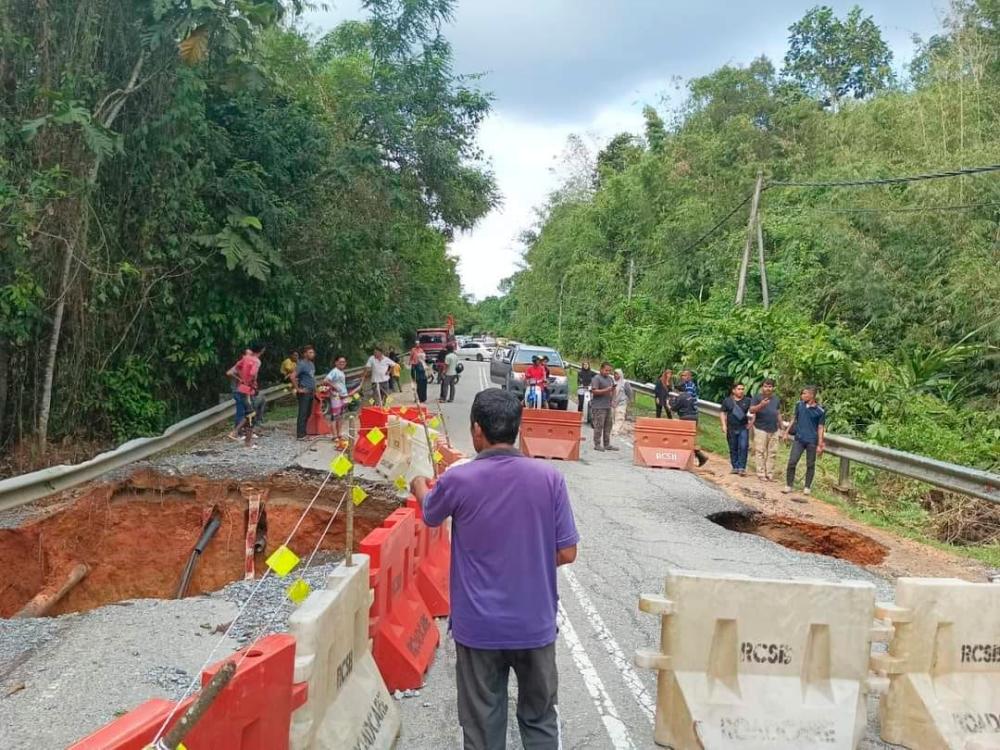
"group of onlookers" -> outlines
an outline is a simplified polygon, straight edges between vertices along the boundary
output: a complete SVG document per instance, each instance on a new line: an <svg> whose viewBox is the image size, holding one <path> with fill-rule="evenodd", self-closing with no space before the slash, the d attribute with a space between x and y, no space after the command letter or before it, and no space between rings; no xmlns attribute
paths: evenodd
<svg viewBox="0 0 1000 750"><path fill-rule="evenodd" d="M757 477L762 481L774 481L778 443L783 439L791 441L791 450L785 472L785 494L793 491L796 470L803 453L806 457L805 493L809 494L814 479L816 458L824 451L825 411L817 400L818 388L812 385L803 387L790 421L784 421L774 378L766 378L755 396L747 396L744 384L736 383L721 404L720 423L727 441L732 473L745 476L752 442ZM633 390L619 368L615 370L605 361L598 372L592 370L588 361L583 360L578 377L578 409L584 412L586 396L589 392L591 421L594 428L594 445L596 450L619 450L610 443L612 435L620 434L626 419L628 407L634 399ZM665 369L654 385L656 417L675 418L698 422L699 388L690 369L681 370L679 381L675 383L672 369ZM695 450L699 466L708 461L708 456L700 450Z"/></svg>
<svg viewBox="0 0 1000 750"><path fill-rule="evenodd" d="M346 371L348 364L347 358L340 354L334 356L332 369L317 383L315 362L316 352L314 345L309 344L290 352L280 365L281 376L289 382L297 400L296 438L300 440L307 439L308 425L317 394L321 392L324 415L331 423L334 440L341 446L348 442L344 432L344 415L368 382L373 400L380 405L384 403L391 391L401 392L400 367L394 356L387 356L381 346L375 347L365 366L361 382L349 384ZM229 437L235 440L245 440L249 446L255 436L254 427L262 423L266 400L260 390L258 380L264 345L254 341L245 351L240 360L225 373L231 381L236 408L234 428Z"/></svg>
<svg viewBox="0 0 1000 750"><path fill-rule="evenodd" d="M751 431L752 431L756 473L760 481L775 481L775 464L779 440L791 440L791 448L786 468L784 494L793 491L797 466L804 453L807 459L804 487L805 495L810 493L815 473L816 456L823 453L825 446L825 411L817 400L818 388L809 384L801 390L789 423L782 420L780 397L775 392L775 380L767 377L763 382L759 392L752 397L746 395L743 383L734 383L729 394L721 403L720 421L728 443L732 472L746 476Z"/></svg>
<svg viewBox="0 0 1000 750"><path fill-rule="evenodd" d="M449 342L446 346L438 351L433 361L429 357L418 339L410 350L408 362L411 376L417 392L417 401L424 404L427 400L427 385L437 376L440 387L439 402L453 402L457 383L463 368L456 352L454 343Z"/></svg>
<svg viewBox="0 0 1000 750"><path fill-rule="evenodd" d="M594 429L594 448L598 451L617 451L621 449L611 443L611 437L620 435L624 427L628 409L635 396L632 386L625 378L622 369L613 369L610 363L602 362L599 370L595 372L591 368L589 361L583 360L578 377L578 409L582 412L585 408L585 401L589 393L590 400L589 409L591 422Z"/></svg>
<svg viewBox="0 0 1000 750"><path fill-rule="evenodd" d="M810 492L815 473L816 456L824 451L825 411L817 400L818 387L810 385L803 388L790 422L783 421L780 398L775 391L776 381L767 377L762 383L759 392L751 397L742 383L734 383L729 394L721 403L720 423L727 442L732 473L746 476L751 443L757 477L762 481L775 481L777 448L780 440L791 440L791 451L786 469L784 493L793 492L796 469L803 453L808 457L804 493ZM699 392L691 370L683 370L676 386L673 382L673 370L665 369L655 384L656 416L672 416L697 421ZM708 458L699 451L699 466Z"/></svg>

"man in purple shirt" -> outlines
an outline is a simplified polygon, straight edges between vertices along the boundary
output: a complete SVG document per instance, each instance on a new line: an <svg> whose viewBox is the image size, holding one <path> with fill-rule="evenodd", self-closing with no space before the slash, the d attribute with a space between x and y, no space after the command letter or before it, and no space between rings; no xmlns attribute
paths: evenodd
<svg viewBox="0 0 1000 750"><path fill-rule="evenodd" d="M546 463L525 457L514 448L521 419L521 405L513 393L491 388L476 395L471 412L471 431L477 459L444 473L431 490L427 478L415 477L410 488L422 504L425 523L433 528L452 517L451 600L451 628L456 645L458 709L465 750L498 750L506 747L507 699L508 672L513 668L518 682L517 717L524 747L536 750L555 750L560 747L555 654L557 596L556 567L575 561L578 538L565 481L558 471Z"/></svg>

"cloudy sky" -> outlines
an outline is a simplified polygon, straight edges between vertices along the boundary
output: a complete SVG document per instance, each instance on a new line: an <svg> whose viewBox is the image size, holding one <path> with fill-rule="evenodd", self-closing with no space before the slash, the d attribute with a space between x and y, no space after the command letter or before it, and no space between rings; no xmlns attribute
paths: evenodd
<svg viewBox="0 0 1000 750"><path fill-rule="evenodd" d="M486 74L481 85L495 95L494 110L481 129L480 143L492 162L505 203L469 233L457 237L453 245L465 290L479 298L495 293L498 282L516 270L521 256L518 234L534 222L533 208L543 203L557 181L553 172L569 134L581 134L595 150L618 131L642 132L641 107L651 103L663 112L683 99L678 84L727 64L745 64L762 53L779 65L786 47L787 27L820 1L768 0L756 3L713 0L698 3L685 0L458 0L455 22L445 32L453 46L456 72ZM910 58L914 33L927 38L938 29L947 0L857 0L882 28L899 64ZM337 0L326 9L311 11L305 19L308 29L320 34L345 19L362 17L361 0ZM841 16L855 2L827 1Z"/></svg>

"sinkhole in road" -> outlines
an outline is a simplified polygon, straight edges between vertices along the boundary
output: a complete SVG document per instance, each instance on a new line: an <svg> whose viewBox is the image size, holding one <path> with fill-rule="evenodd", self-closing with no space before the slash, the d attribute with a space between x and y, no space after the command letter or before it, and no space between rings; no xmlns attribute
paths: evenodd
<svg viewBox="0 0 1000 750"><path fill-rule="evenodd" d="M881 563L889 551L884 545L862 534L837 526L823 525L787 516L773 516L754 511L725 511L708 515L707 519L731 531L756 535L794 550L839 558L860 565L875 565Z"/></svg>
<svg viewBox="0 0 1000 750"><path fill-rule="evenodd" d="M319 487L320 479L304 473L279 473L259 482L245 483L139 472L121 482L95 485L70 501L54 503L47 514L15 528L0 528L0 617L10 618L31 602L62 588L72 570L84 563L90 572L64 595L47 614L52 615L84 611L110 603L137 598L175 598L184 567L207 519L216 508L222 523L198 561L186 595L190 596L214 591L244 576L248 496L257 491L264 493L267 531L265 551L255 557L255 566L259 577L267 556L285 540ZM337 480L327 484L297 530L290 546L303 560L313 551L346 487ZM374 529L400 504L392 492L368 486L369 497L355 511L355 541ZM317 562L343 552L345 544L345 511L348 498L319 547Z"/></svg>

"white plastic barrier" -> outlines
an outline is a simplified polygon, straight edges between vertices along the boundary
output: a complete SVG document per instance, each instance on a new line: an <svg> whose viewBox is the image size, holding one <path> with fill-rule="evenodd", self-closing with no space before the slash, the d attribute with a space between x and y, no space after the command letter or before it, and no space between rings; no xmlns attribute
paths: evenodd
<svg viewBox="0 0 1000 750"><path fill-rule="evenodd" d="M369 557L355 552L351 568L342 564L327 578L327 588L313 592L289 618L289 630L296 640L295 682L308 681L308 702L291 716L290 745L292 750L378 750L391 748L399 733L401 721L398 708L387 690L370 651L368 628L371 597L369 586Z"/></svg>
<svg viewBox="0 0 1000 750"><path fill-rule="evenodd" d="M639 609L662 616L661 650L637 652L636 665L659 670L654 741L678 750L715 750L720 747L753 750L855 749L863 736L866 724L866 697L875 594L874 586L861 582L786 581L671 571L666 579L666 596L642 596Z"/></svg>
<svg viewBox="0 0 1000 750"><path fill-rule="evenodd" d="M386 449L376 467L376 471L390 481L394 481L401 476L405 477L409 469L410 463L410 440L406 430L412 423L390 414L387 424Z"/></svg>
<svg viewBox="0 0 1000 750"><path fill-rule="evenodd" d="M895 605L878 605L878 615L892 621L896 631L887 654L872 655L872 668L889 676L889 692L880 703L881 735L885 741L920 750L973 750L1000 749L1000 585L945 579L902 578L896 582Z"/></svg>

